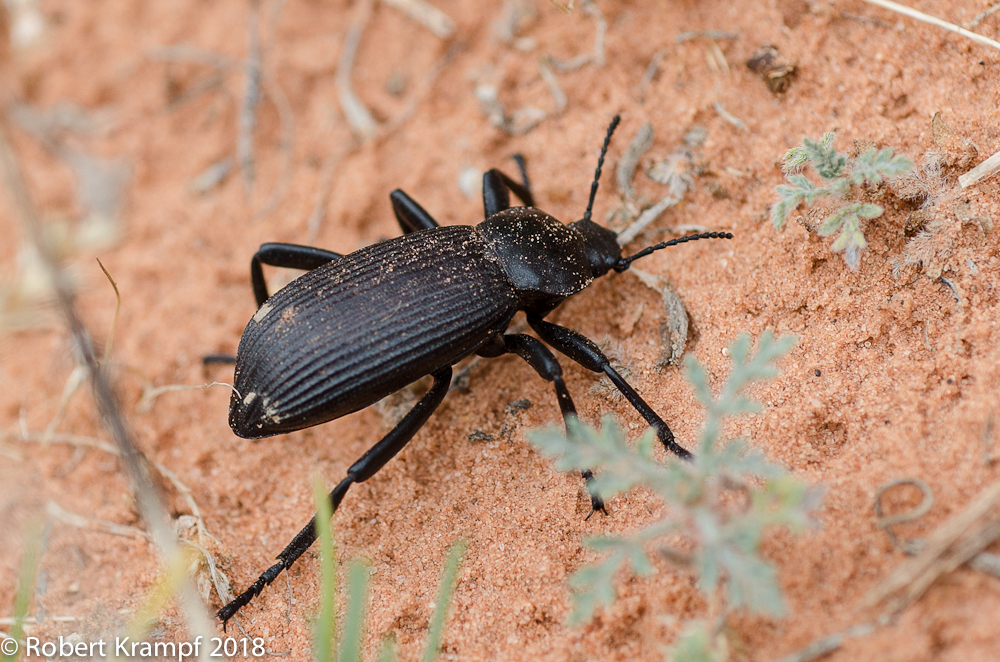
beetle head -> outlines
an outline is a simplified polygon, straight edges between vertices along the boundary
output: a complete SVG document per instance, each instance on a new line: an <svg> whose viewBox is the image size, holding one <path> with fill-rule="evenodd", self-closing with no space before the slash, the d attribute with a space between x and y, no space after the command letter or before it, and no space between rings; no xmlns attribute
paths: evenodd
<svg viewBox="0 0 1000 662"><path fill-rule="evenodd" d="M733 235L727 232L707 232L686 236L648 247L629 257L623 258L616 233L591 221L592 210L598 188L604 161L612 136L620 121L620 115L616 115L609 126L601 151L591 188L587 209L582 219L569 225L583 236L587 260L590 265L593 279L602 276L612 270L622 272L628 269L632 261L650 254L655 251L670 246L698 239L715 238L731 239Z"/></svg>

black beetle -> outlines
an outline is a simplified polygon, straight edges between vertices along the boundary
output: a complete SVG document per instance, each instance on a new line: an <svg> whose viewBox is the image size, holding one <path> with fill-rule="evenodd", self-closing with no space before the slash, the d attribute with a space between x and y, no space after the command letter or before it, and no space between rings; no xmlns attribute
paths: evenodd
<svg viewBox="0 0 1000 662"><path fill-rule="evenodd" d="M491 358L510 353L520 356L544 379L553 382L564 420L576 411L562 377L560 365L546 343L593 372L604 373L651 426L667 449L686 459L691 454L676 443L668 426L621 376L598 347L580 333L542 320L559 304L611 270L625 271L633 260L668 246L701 238L732 238L731 233L701 233L657 244L624 259L615 233L590 221L606 150L620 119L617 115L607 131L583 219L567 225L535 208L522 159L516 159L523 179L520 184L495 168L483 176L484 221L476 226L441 226L421 207L398 188L389 196L404 235L345 255L307 246L271 243L262 245L251 261L251 279L259 308L245 329L238 350L229 422L235 434L245 438L261 438L321 424L366 407L425 376L433 376L433 385L402 421L349 468L346 476L329 495L335 512L351 484L369 479L405 446L442 401L450 386L453 363L473 354ZM314 516L254 584L216 614L225 623L315 542ZM311 270L268 298L262 265ZM519 309L540 338L504 332ZM605 510L600 497L592 495L592 510ZM527 206L510 207L510 191Z"/></svg>

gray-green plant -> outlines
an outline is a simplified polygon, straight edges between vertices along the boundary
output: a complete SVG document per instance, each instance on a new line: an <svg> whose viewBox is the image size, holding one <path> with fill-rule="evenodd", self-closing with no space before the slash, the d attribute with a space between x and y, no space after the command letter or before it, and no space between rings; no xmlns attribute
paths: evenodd
<svg viewBox="0 0 1000 662"><path fill-rule="evenodd" d="M815 229L822 237L840 233L830 248L835 252L843 252L845 261L852 270L858 269L861 252L867 245L863 230L864 222L881 216L884 210L880 205L859 200L861 188L878 185L887 178L905 173L913 167L913 161L902 155L894 155L891 148L878 149L873 147L853 158L832 148L835 134L826 133L818 142L804 137L802 145L791 148L784 156L782 167L788 183L775 187L780 200L771 207L771 219L775 229L781 229L789 216L803 201L812 206L819 197L826 196L836 201L834 209ZM817 185L800 171L807 165L811 165L821 179L821 185Z"/></svg>
<svg viewBox="0 0 1000 662"><path fill-rule="evenodd" d="M339 648L336 644L336 574L335 551L331 521L332 512L330 504L321 483L314 484L314 498L317 508L316 525L321 559L320 563L322 595L320 612L314 627L314 659L318 662L360 662L364 632L366 628L365 616L370 570L366 561L354 558L347 566L347 601ZM430 622L422 662L434 662L437 658L448 612L455 591L457 576L466 547L464 541L458 539L449 549L444 565L439 593ZM378 662L395 662L399 658L394 637L390 634L383 638L377 657Z"/></svg>
<svg viewBox="0 0 1000 662"><path fill-rule="evenodd" d="M725 662L728 658L728 649L723 638L704 620L696 620L689 624L679 636L676 644L671 648L671 662Z"/></svg>
<svg viewBox="0 0 1000 662"><path fill-rule="evenodd" d="M613 578L625 564L642 576L655 571L649 549L664 557L690 565L697 574L699 588L710 597L720 590L723 611L744 607L752 611L781 616L786 611L776 569L758 554L764 530L775 524L798 530L810 524L809 511L818 503L818 490L806 486L742 439L722 440L724 418L760 410L760 405L740 393L749 383L776 375L775 362L795 344L793 336L775 340L771 332L762 333L755 354L750 355L751 338L742 334L729 349L733 366L717 398L712 395L707 370L689 355L685 360L686 374L707 414L691 462L672 458L663 463L654 460L655 431L649 429L631 448L614 419L606 417L599 431L571 417L568 436L556 427L528 433L529 441L556 460L559 470L597 470L592 488L605 500L639 485L646 485L667 504L667 516L634 533L620 537L604 536L584 540L587 546L607 555L601 562L583 567L569 579L574 591L570 624L589 622L598 606L610 604L617 596ZM675 544L669 547L664 540L669 537Z"/></svg>

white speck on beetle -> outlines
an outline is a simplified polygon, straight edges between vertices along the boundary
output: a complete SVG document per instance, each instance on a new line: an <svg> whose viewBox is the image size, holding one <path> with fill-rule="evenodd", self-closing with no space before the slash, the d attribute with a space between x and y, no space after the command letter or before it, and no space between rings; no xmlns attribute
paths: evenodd
<svg viewBox="0 0 1000 662"><path fill-rule="evenodd" d="M273 305L265 302L260 308L254 315L252 319L256 323L260 323L261 320L273 309Z"/></svg>

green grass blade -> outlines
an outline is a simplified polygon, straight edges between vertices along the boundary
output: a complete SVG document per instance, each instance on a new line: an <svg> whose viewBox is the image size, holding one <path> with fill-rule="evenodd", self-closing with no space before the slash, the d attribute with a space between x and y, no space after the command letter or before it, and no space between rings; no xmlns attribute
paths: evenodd
<svg viewBox="0 0 1000 662"><path fill-rule="evenodd" d="M341 641L339 662L361 662L361 651L364 635L367 593L370 574L368 565L364 560L356 558L350 562L348 569L348 598L347 609Z"/></svg>
<svg viewBox="0 0 1000 662"><path fill-rule="evenodd" d="M320 557L321 587L321 606L320 613L315 625L314 659L318 662L329 662L333 660L334 641L335 637L336 579L335 553L331 504L321 479L317 477L313 483L313 494L317 512L315 524L318 534Z"/></svg>
<svg viewBox="0 0 1000 662"><path fill-rule="evenodd" d="M398 646L394 635L390 633L382 638L377 658L377 662L396 662L398 659Z"/></svg>
<svg viewBox="0 0 1000 662"><path fill-rule="evenodd" d="M450 547L443 571L439 594L431 620L424 654L422 658L422 662L434 662L437 658L450 603L453 597L458 572L466 547L465 541L459 540Z"/></svg>
<svg viewBox="0 0 1000 662"><path fill-rule="evenodd" d="M16 641L24 641L24 636L23 622L27 615L35 588L35 583L39 561L42 533L42 524L40 520L30 521L26 530L24 552L14 604L14 622L9 636ZM5 662L15 662L18 658L18 649L12 655L5 654L1 659Z"/></svg>

